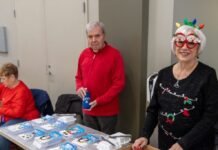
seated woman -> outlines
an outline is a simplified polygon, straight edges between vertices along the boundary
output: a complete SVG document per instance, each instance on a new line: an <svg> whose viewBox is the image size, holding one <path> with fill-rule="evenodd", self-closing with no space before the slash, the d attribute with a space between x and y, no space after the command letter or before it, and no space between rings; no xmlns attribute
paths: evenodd
<svg viewBox="0 0 218 150"><path fill-rule="evenodd" d="M1 127L10 125L22 122L27 120L31 120L39 117L39 113L35 105L35 103L32 94L30 90L22 81L18 80L18 70L17 68L14 64L10 63L6 63L8 64L4 64L0 70L0 76L1 80L0 87L0 125ZM6 139L4 137L0 136L0 149L8 150L10 146L10 142Z"/></svg>

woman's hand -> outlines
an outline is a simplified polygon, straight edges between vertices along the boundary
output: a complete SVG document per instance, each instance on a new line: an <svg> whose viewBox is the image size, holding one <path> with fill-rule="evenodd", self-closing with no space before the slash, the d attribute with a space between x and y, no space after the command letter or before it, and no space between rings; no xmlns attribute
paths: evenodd
<svg viewBox="0 0 218 150"><path fill-rule="evenodd" d="M183 150L183 149L178 143L174 143L176 144L173 144L169 150Z"/></svg>
<svg viewBox="0 0 218 150"><path fill-rule="evenodd" d="M141 138L136 139L133 145L132 144L132 149L135 150L142 150L143 146L144 148L148 143L148 139L144 137L139 137Z"/></svg>

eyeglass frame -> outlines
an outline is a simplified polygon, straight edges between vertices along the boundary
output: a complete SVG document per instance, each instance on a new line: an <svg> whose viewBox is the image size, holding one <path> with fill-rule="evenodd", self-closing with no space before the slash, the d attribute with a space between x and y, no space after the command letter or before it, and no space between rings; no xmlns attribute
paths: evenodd
<svg viewBox="0 0 218 150"><path fill-rule="evenodd" d="M186 44L186 46L188 49L192 49L196 47L196 46L201 44L201 42L197 35L193 33L191 33L187 35L183 34L185 33L178 32L180 33L177 33L173 35L174 37L174 42L175 46L181 48ZM176 36L177 36L180 35L184 37L186 39L184 41L180 40L181 39L176 40ZM188 38L189 36L193 36L197 38L196 39L191 41L187 40L187 36ZM179 41L181 45L178 45L178 43ZM188 45L191 43L191 45L194 45L192 46Z"/></svg>

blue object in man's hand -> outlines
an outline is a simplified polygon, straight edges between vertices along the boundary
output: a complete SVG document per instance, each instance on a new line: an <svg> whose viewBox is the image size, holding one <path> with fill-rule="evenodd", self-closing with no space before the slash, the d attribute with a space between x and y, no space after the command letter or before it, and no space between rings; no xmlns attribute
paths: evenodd
<svg viewBox="0 0 218 150"><path fill-rule="evenodd" d="M90 109L91 105L89 104L90 102L90 94L87 90L86 94L83 99L82 104L83 108L86 109Z"/></svg>

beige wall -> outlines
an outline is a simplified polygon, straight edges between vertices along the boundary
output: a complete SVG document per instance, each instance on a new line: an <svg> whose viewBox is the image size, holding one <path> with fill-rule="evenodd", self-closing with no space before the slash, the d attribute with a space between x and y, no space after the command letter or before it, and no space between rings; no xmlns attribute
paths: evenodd
<svg viewBox="0 0 218 150"><path fill-rule="evenodd" d="M147 39L147 27L148 5L148 1L140 0L100 0L99 3L99 16L100 20L104 22L106 27L106 31L107 41L120 50L123 56L125 65L126 77L126 87L121 97L121 110L118 130L127 133L132 133L133 137L137 137L142 126L143 122L145 106L145 85L146 77Z"/></svg>
<svg viewBox="0 0 218 150"><path fill-rule="evenodd" d="M197 24L203 23L205 26L203 30L207 38L207 43L205 49L200 57L200 61L201 61L215 68L218 74L218 63L217 59L218 53L217 47L218 31L218 1L216 0L207 0L209 1L201 0L185 0L181 1L179 0L175 0L174 19L176 21L183 23L183 19L186 17L189 19L197 18ZM174 28L175 30L175 25Z"/></svg>
<svg viewBox="0 0 218 150"><path fill-rule="evenodd" d="M152 74L150 73L156 72L162 68L169 65L171 62L171 56L170 43L172 35L173 17L173 10L174 0L150 0L149 3L149 19L148 40L148 52L147 75Z"/></svg>
<svg viewBox="0 0 218 150"><path fill-rule="evenodd" d="M87 0L88 4L88 21L94 21L99 20L99 0Z"/></svg>
<svg viewBox="0 0 218 150"><path fill-rule="evenodd" d="M165 67L171 64L171 56L170 43L172 35L173 20L173 16L174 0L150 0L149 3L149 17L148 38L148 44L147 71L147 76L153 73L158 71L164 67ZM153 134L150 140L151 144L157 147L158 146L157 137L157 129L156 129Z"/></svg>

